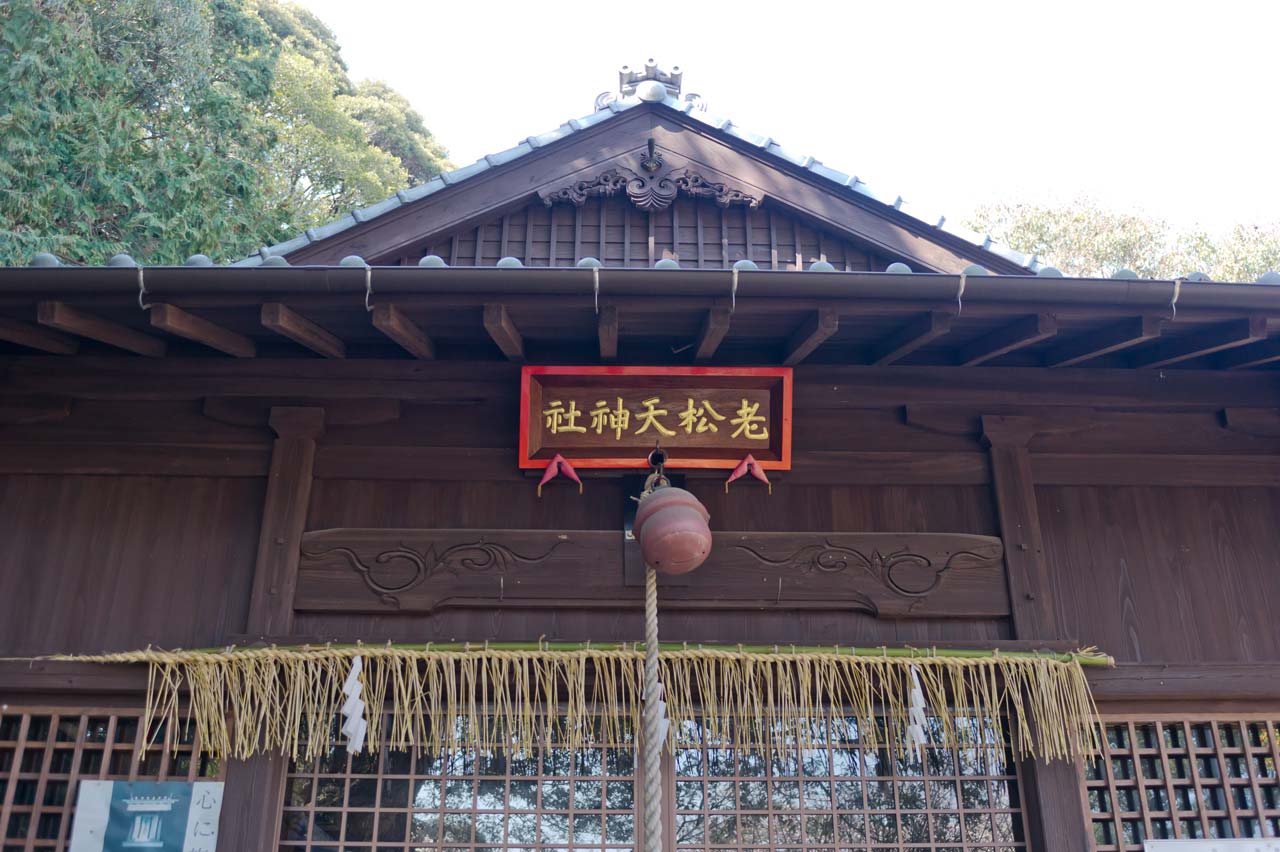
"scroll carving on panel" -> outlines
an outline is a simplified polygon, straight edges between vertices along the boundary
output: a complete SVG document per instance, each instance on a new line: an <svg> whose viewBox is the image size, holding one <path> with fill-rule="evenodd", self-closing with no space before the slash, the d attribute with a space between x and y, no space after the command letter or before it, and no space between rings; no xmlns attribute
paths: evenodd
<svg viewBox="0 0 1280 852"><path fill-rule="evenodd" d="M330 529L304 534L295 609L307 612L428 612L447 607L633 608L641 605L640 586L624 567L622 532L606 531L473 530L465 529ZM999 618L1010 613L1000 539L985 536L931 533L773 533L717 532L711 556L698 572L662 580L675 591L664 603L666 609L808 609L861 611L883 619L939 618Z"/></svg>

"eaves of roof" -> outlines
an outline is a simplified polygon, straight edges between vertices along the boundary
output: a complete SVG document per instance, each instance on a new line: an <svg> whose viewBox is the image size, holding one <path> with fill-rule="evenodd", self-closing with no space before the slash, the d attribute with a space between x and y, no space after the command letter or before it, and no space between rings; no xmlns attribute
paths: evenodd
<svg viewBox="0 0 1280 852"><path fill-rule="evenodd" d="M383 201L356 210L334 221L305 231L286 241L259 249L258 253L231 264L235 266L258 266L265 258L275 255L286 256L309 245L329 238L496 167L509 163L553 143L606 121L615 115L647 103L634 95L610 103L604 108L584 117L570 120L548 132L527 138L511 148L484 156L472 164L444 173L424 183L401 190ZM891 198L873 191L860 178L829 167L814 158L787 150L770 137L754 133L735 124L731 120L700 111L691 103L669 96L661 104L761 151L765 155L805 170L822 181L879 203L914 223L918 231L927 234L931 231L945 238L956 238L1033 272L1044 266L1036 256L1025 254L995 241L990 235L982 235L947 222L946 217L905 201L899 195Z"/></svg>

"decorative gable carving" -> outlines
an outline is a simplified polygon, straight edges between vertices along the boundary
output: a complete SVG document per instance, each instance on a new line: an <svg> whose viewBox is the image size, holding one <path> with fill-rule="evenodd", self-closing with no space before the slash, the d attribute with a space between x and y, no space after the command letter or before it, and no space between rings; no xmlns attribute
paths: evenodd
<svg viewBox="0 0 1280 852"><path fill-rule="evenodd" d="M655 212L667 209L680 193L697 198L711 198L722 208L737 204L754 208L759 206L760 199L739 188L711 180L687 167L674 166L662 172L665 162L662 153L656 150L654 139L649 138L646 153L640 155L640 172L620 165L603 170L593 177L577 181L541 196L548 207L562 202L582 206L588 197L613 195L624 191L633 204L642 211Z"/></svg>

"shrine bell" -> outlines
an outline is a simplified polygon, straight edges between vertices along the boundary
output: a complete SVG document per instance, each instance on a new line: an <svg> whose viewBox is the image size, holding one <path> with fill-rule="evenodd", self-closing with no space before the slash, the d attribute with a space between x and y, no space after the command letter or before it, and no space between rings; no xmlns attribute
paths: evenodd
<svg viewBox="0 0 1280 852"><path fill-rule="evenodd" d="M659 572L669 574L682 574L694 570L706 560L712 545L712 536L709 527L710 513L695 496L684 489L661 484L642 495L636 511L633 530L640 543L644 562Z"/></svg>

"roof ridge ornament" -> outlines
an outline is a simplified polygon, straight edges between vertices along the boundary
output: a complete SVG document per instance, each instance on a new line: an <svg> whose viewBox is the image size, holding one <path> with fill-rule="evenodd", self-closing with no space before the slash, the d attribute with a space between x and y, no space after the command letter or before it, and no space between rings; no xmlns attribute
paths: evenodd
<svg viewBox="0 0 1280 852"><path fill-rule="evenodd" d="M660 68L654 59L650 58L645 63L642 70L634 70L626 65L620 67L619 74L619 84L617 92L604 91L595 98L594 108L597 112L609 108L610 104L626 98L638 98L643 101L656 102L670 98L681 99L683 71L679 66L673 66L669 72ZM688 93L684 97L686 111L694 110L707 111L706 101L698 93Z"/></svg>

